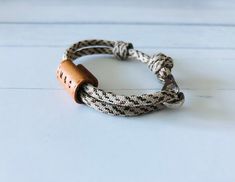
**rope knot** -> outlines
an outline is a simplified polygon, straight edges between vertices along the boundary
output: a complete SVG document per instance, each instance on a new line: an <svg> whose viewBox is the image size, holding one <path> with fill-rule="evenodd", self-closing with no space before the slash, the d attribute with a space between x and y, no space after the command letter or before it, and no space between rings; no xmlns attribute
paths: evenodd
<svg viewBox="0 0 235 182"><path fill-rule="evenodd" d="M160 80L164 81L164 80L167 76L171 74L171 70L173 67L173 62L172 58L165 55L161 53L153 55L149 60L148 65L148 66L152 72L153 72L157 75Z"/></svg>
<svg viewBox="0 0 235 182"><path fill-rule="evenodd" d="M121 41L116 41L118 42L115 42L113 49L113 53L117 59L122 60L126 60L128 58L129 54L129 49L133 49L133 45L130 43L125 42Z"/></svg>

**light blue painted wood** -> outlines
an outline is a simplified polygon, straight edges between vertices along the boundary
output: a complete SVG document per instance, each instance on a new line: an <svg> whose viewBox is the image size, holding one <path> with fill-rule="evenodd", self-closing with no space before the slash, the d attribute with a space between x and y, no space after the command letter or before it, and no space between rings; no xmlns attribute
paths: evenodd
<svg viewBox="0 0 235 182"><path fill-rule="evenodd" d="M170 110L151 114L142 117L128 118L108 116L89 109L85 106L74 105L63 91L37 90L0 90L1 107L0 138L1 147L0 156L0 181L33 181L37 182L44 181L80 181L84 182L93 181L135 181L139 182L156 180L165 181L220 181L225 180L230 182L234 181L234 153L235 135L234 110L231 106L235 101L235 93L230 91L213 91L213 97L201 97L199 93L211 95L211 91L186 91L187 99L184 108L179 111Z"/></svg>
<svg viewBox="0 0 235 182"><path fill-rule="evenodd" d="M99 22L104 23L142 23L179 24L215 24L234 25L235 21L234 17L235 13L234 10L235 6L233 0L223 0L222 2L219 0L195 1L189 0L191 1L183 0L180 1L168 0L163 1L159 0L153 0L143 1L139 0L117 1L109 1L105 0L97 1L93 0L79 1L74 0L70 1L55 0L49 1L22 0L18 1L5 1L1 2L0 11L0 22L29 22L33 23L38 22L66 22L95 23Z"/></svg>
<svg viewBox="0 0 235 182"><path fill-rule="evenodd" d="M60 46L66 47L79 40L95 38L118 40L124 40L132 42L136 47L153 48L198 48L235 49L235 27L213 26L198 26L176 25L99 25L93 25L61 24L22 24L14 24L10 25L6 24L0 24L0 46L45 46L49 47Z"/></svg>
<svg viewBox="0 0 235 182"><path fill-rule="evenodd" d="M234 1L225 0L193 1L151 1L129 0L124 2L120 1L91 0L85 1L67 1L57 0L47 1L21 0L17 1L0 1L0 182L52 182L76 181L83 182L115 182L174 181L189 182L207 181L220 182L235 182L234 170L235 166L235 116L234 112L235 94L235 61ZM55 70L66 47L75 41L89 38L96 38L131 41L139 49L151 54L160 51L170 55L175 59L175 66L173 72L186 96L185 106L179 110L167 110L133 118L113 117L95 111L85 106L75 104L64 90L60 87L55 78ZM138 94L159 90L161 86L153 74L142 64L135 61L127 62L119 62L108 57L88 57L81 60L100 80L100 87L121 94Z"/></svg>

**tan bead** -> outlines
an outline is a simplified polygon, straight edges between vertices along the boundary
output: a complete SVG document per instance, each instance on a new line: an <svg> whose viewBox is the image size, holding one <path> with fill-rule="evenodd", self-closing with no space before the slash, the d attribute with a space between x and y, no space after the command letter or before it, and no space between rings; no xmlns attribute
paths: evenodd
<svg viewBox="0 0 235 182"><path fill-rule="evenodd" d="M77 95L81 87L84 83L89 83L95 86L98 86L98 81L93 74L88 71L83 65L79 64L80 65L75 65L71 60L67 59L68 60L63 60L60 64L57 70L57 78L63 86L67 91L73 98L77 103L82 103L79 99Z"/></svg>

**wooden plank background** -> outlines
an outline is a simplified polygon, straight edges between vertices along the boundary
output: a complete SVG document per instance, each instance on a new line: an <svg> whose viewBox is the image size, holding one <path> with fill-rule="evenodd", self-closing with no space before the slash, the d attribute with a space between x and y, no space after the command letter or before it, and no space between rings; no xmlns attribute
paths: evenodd
<svg viewBox="0 0 235 182"><path fill-rule="evenodd" d="M223 181L230 182L235 182L235 115L234 111L235 97L235 0L179 1L168 0L164 1L156 0L142 1L138 0L116 1L97 0L79 1L73 0L69 1L55 0L50 1L20 0L2 1L0 3L0 142L0 182L47 182L55 181L86 182L131 181L135 182L152 181L171 181L190 182L207 181L219 182ZM55 71L60 61L63 51L71 44L81 39L97 38L115 40L123 40L132 42L136 48L151 54L162 52L174 57L175 65L173 72L186 98L184 106L178 110L164 110L139 117L129 118L109 116L95 111L85 106L75 104L59 85L55 77ZM120 62L108 56L93 56L79 60L94 73L100 82L100 87L121 94L135 94L152 92L162 88L154 75L142 64L136 61Z"/></svg>

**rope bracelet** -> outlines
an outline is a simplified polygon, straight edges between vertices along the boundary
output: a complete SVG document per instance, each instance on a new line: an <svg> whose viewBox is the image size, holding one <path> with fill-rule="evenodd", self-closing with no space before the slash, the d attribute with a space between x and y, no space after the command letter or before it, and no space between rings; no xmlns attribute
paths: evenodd
<svg viewBox="0 0 235 182"><path fill-rule="evenodd" d="M121 41L93 40L85 40L74 44L66 50L63 60L57 70L57 78L71 95L76 102L85 104L95 109L108 114L126 116L132 116L139 115L156 110L160 110L164 108L179 108L184 102L184 95L179 89L171 72L173 65L173 59L161 53L150 56L144 53L134 49L132 44ZM149 69L155 74L159 80L163 82L163 87L161 91L149 94L135 95L127 96L121 95L117 95L111 92L106 92L98 88L98 81L82 64L76 65L72 61L83 56L95 54L113 54L118 60L136 59L147 64Z"/></svg>

